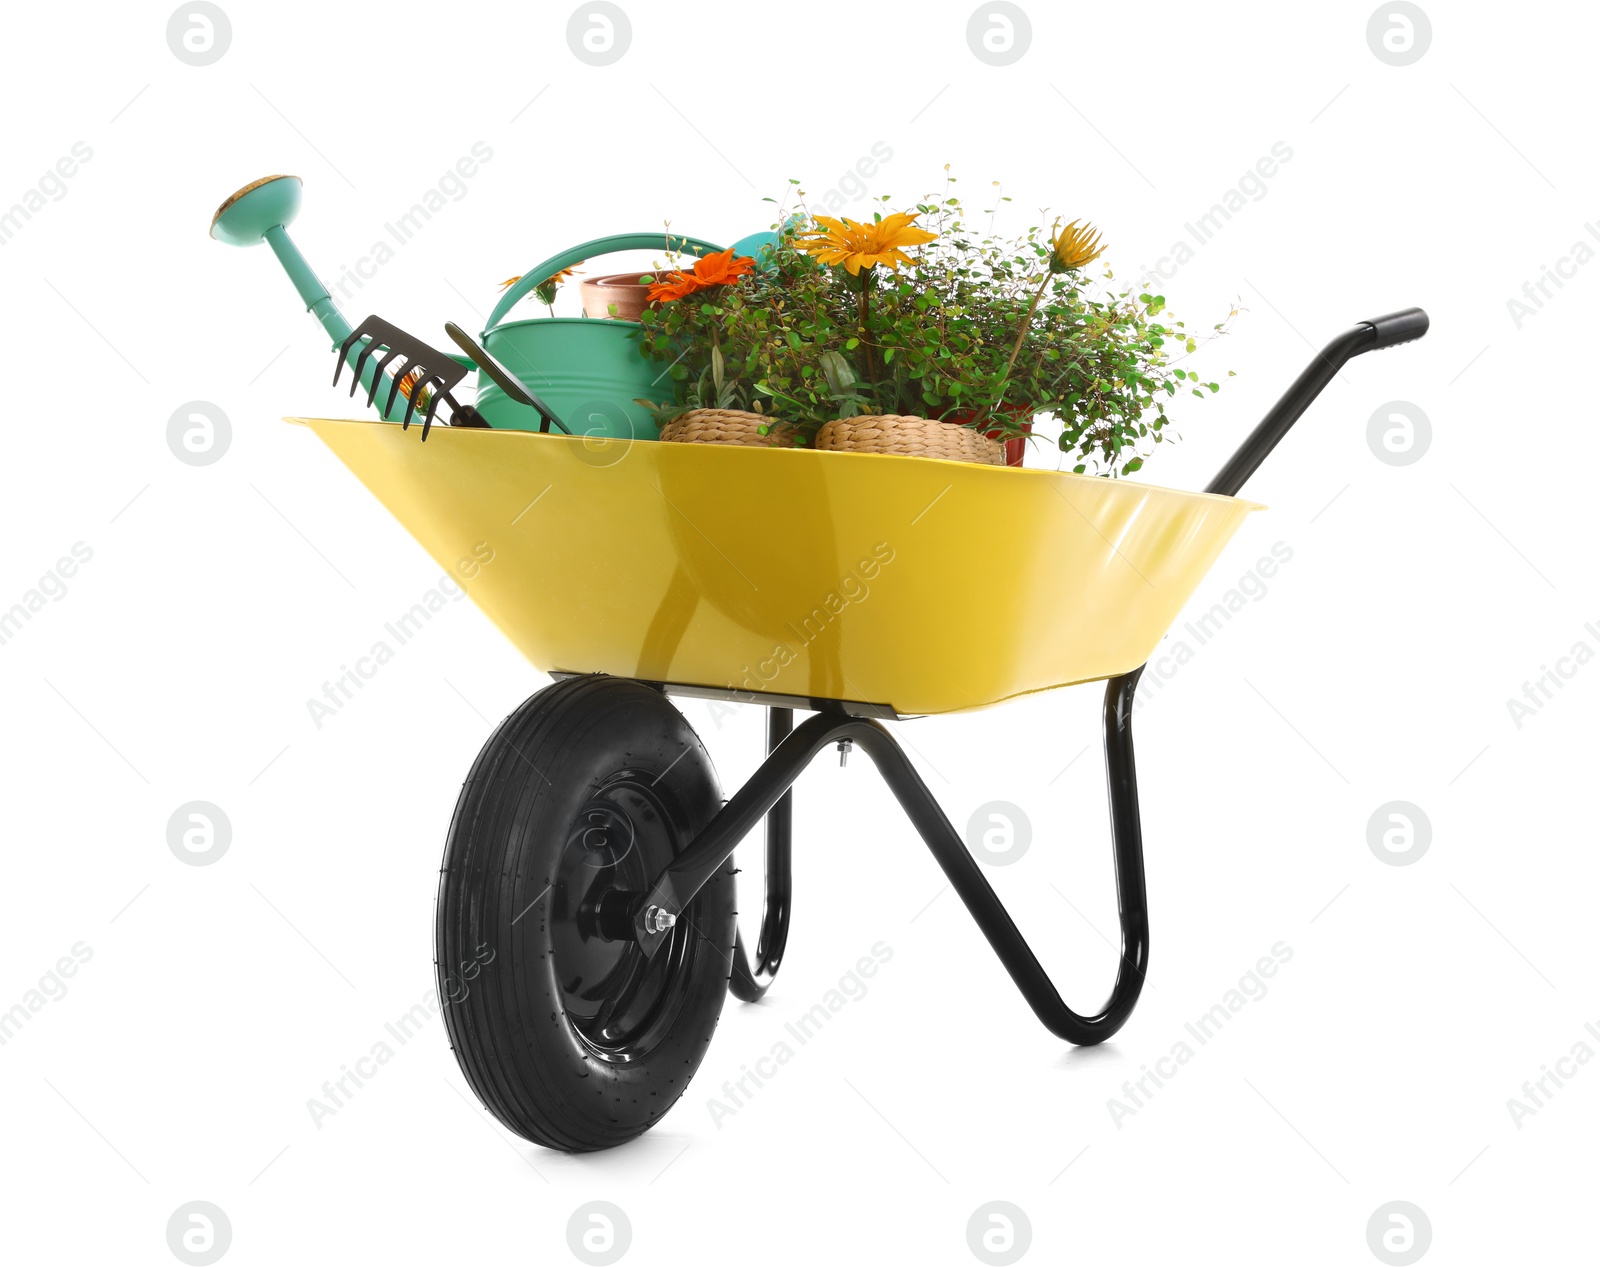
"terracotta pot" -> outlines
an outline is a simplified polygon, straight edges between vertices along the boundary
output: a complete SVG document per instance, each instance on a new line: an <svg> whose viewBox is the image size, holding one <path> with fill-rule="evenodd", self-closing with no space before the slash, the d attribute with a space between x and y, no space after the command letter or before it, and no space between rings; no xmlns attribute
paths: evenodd
<svg viewBox="0 0 1600 1268"><path fill-rule="evenodd" d="M612 318L618 320L637 321L644 310L651 306L648 297L649 284L641 282L640 278L654 274L636 272L606 275L580 280L580 291L584 312L589 318Z"/></svg>
<svg viewBox="0 0 1600 1268"><path fill-rule="evenodd" d="M1004 440L1005 464L1009 467L1023 467L1027 441L1021 437L1009 437ZM1001 412L1009 414L1016 419L1029 419L1021 424L1021 429L1031 434L1032 426L1031 418L1034 411L1031 406L1003 406ZM943 421L958 425L968 425L978 414L977 410L966 409L954 411L944 416ZM991 438L1000 438L1002 432L997 428L982 433Z"/></svg>

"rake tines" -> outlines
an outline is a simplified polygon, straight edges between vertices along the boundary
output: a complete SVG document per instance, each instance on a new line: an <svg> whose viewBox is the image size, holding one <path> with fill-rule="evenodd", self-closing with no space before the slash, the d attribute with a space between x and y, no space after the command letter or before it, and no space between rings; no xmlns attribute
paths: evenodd
<svg viewBox="0 0 1600 1268"><path fill-rule="evenodd" d="M407 429L413 413L422 408L422 438L425 442L441 398L451 404L451 425L473 425L475 411L458 403L451 393L468 371L450 356L372 314L340 345L334 381L335 386L353 348L365 341L354 363L350 396L355 394L371 361L371 375L366 404L372 404L385 374L392 380L382 414L388 418L398 395L404 391L408 401L401 425Z"/></svg>

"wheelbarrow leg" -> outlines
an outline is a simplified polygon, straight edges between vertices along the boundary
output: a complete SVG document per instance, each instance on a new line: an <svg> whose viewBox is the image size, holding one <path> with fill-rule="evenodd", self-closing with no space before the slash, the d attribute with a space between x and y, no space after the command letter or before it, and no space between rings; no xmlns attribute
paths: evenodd
<svg viewBox="0 0 1600 1268"><path fill-rule="evenodd" d="M1038 1018L1053 1034L1076 1045L1093 1045L1111 1037L1128 1019L1143 988L1149 953L1148 919L1131 729L1131 708L1140 670L1109 681L1104 701L1104 733L1122 945L1116 978L1107 1002L1093 1015L1083 1016L1066 1005L967 848L908 759L883 730L875 728L870 738L860 737L893 792Z"/></svg>
<svg viewBox="0 0 1600 1268"><path fill-rule="evenodd" d="M1041 1022L1055 1035L1077 1045L1094 1045L1114 1036L1131 1014L1143 988L1149 958L1149 926L1131 725L1132 703L1142 668L1108 682L1104 700L1103 722L1121 943L1117 974L1110 995L1098 1013L1084 1017L1066 1005L971 856L908 763L898 779L885 771L886 779L907 810L952 884ZM928 810L920 819L912 804L925 801ZM917 780L915 789L902 789L908 778Z"/></svg>
<svg viewBox="0 0 1600 1268"><path fill-rule="evenodd" d="M633 937L648 955L655 955L666 939L660 926L651 924L647 913L679 913L767 812L786 796L793 782L820 750L842 739L852 739L870 757L1041 1022L1056 1036L1078 1045L1098 1044L1116 1033L1129 1016L1142 990L1149 953L1148 922L1132 741L1132 704L1141 669L1108 681L1103 714L1122 946L1117 975L1109 998L1097 1013L1084 1017L1066 1005L937 802L889 732L877 721L834 713L816 713L788 736L691 844L661 871L646 894L629 903Z"/></svg>
<svg viewBox="0 0 1600 1268"><path fill-rule="evenodd" d="M789 788L765 815L765 886L761 927L757 942L755 967L751 966L741 938L737 933L729 990L743 1002L755 1002L763 996L775 978L786 946L792 897L791 861L793 792ZM767 750L769 757L793 731L793 709L773 706L768 712Z"/></svg>

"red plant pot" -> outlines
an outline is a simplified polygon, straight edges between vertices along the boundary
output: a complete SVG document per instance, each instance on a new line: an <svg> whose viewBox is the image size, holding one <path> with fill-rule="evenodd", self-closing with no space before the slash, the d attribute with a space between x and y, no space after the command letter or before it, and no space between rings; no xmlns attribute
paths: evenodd
<svg viewBox="0 0 1600 1268"><path fill-rule="evenodd" d="M1004 440L1005 464L1009 467L1023 467L1027 441L1022 437L1009 437ZM1003 405L1000 412L1011 415L1015 420L1028 419L1020 424L1021 430L1030 434L1032 429L1031 417L1034 411L1031 406ZM956 425L969 425L977 416L980 411L973 409L961 409L945 415L943 421ZM990 438L1000 438L1003 433L1001 428L994 428L983 433Z"/></svg>

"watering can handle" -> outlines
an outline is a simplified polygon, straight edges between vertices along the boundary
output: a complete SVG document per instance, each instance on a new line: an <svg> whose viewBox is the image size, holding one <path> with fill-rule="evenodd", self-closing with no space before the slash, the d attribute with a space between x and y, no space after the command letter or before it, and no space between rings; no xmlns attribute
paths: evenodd
<svg viewBox="0 0 1600 1268"><path fill-rule="evenodd" d="M484 334L493 329L523 296L547 279L567 268L600 255L627 250L644 250L658 248L668 250L691 250L706 254L714 253L724 249L703 240L657 232L621 234L601 238L570 248L524 273L519 281L504 294L488 318Z"/></svg>

